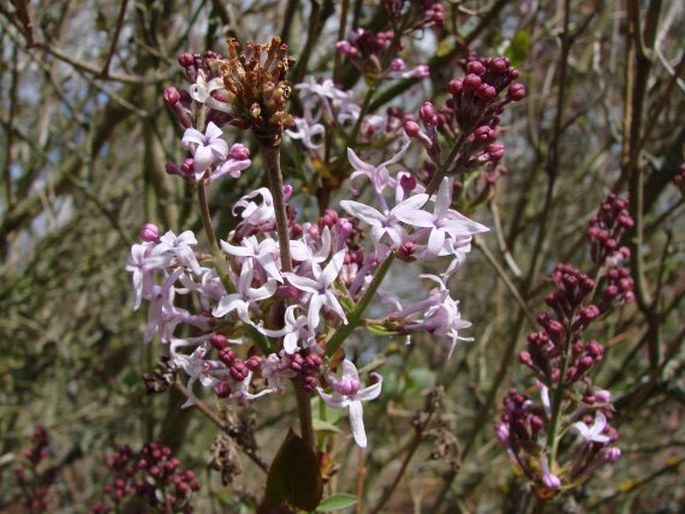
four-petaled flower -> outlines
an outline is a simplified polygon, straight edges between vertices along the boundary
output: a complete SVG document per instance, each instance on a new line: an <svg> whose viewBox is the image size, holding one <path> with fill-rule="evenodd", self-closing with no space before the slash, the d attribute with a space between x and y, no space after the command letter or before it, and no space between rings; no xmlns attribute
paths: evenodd
<svg viewBox="0 0 685 514"><path fill-rule="evenodd" d="M346 359L342 362L343 373L341 379L330 373L327 377L327 381L336 394L325 393L322 388L316 388L319 394L326 404L334 408L347 408L353 435L356 444L363 449L367 446L367 439L364 426L362 401L369 401L378 397L381 391L382 383L382 376L376 372L370 374L378 380L373 384L361 390L358 372L354 364Z"/></svg>
<svg viewBox="0 0 685 514"><path fill-rule="evenodd" d="M572 432L580 435L588 443L594 442L601 443L606 443L610 441L610 437L602 433L605 429L607 425L607 419L604 413L600 410L597 410L594 423L590 426L581 421L573 423L571 427Z"/></svg>
<svg viewBox="0 0 685 514"><path fill-rule="evenodd" d="M335 294L330 286L336 279L341 272L345 256L345 250L341 250L334 255L322 271L318 264L313 263L312 270L313 278L306 277L290 272L282 274L294 287L304 292L310 293L308 316L307 316L310 329L314 330L318 327L320 320L320 310L324 306L333 311L342 319L344 324L347 324L347 319L344 311Z"/></svg>
<svg viewBox="0 0 685 514"><path fill-rule="evenodd" d="M182 140L183 146L190 149L193 155L193 171L196 180L200 180L203 176L205 172L211 165L223 162L227 157L229 151L227 143L221 137L223 133L221 129L211 121L207 127L204 134L198 130L193 128L188 128L184 133Z"/></svg>

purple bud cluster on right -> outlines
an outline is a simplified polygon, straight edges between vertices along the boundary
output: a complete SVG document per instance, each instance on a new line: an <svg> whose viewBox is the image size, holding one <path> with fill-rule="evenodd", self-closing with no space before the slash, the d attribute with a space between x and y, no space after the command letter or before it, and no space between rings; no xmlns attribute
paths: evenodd
<svg viewBox="0 0 685 514"><path fill-rule="evenodd" d="M619 432L610 424L614 411L610 392L596 387L590 376L604 358L605 348L599 341L584 338L584 333L594 321L633 299L633 281L623 263L629 255L628 248L621 245L621 239L634 223L627 210L628 202L612 193L603 201L597 214L591 219L587 233L591 246L591 256L596 267L594 279L569 264L558 264L551 276L555 290L546 296L545 302L554 312L538 314L539 330L528 335L526 348L519 353L519 361L532 372L539 399L511 388L503 400L503 409L495 430L497 438L506 446L508 455L515 469L530 482L536 495L543 500L550 500L562 490L574 488L589 479L595 470L605 463L614 462L620 458L621 451L615 444ZM577 439L574 452L561 457L560 442L568 434Z"/></svg>

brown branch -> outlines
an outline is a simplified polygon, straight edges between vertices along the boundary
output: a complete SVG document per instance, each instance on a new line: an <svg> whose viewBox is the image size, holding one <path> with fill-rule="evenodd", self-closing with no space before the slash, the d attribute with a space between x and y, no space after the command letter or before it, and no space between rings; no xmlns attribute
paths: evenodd
<svg viewBox="0 0 685 514"><path fill-rule="evenodd" d="M120 33L123 26L128 0L122 0L120 6L115 29L110 47L106 59L99 77L102 78L109 78L109 68L118 43Z"/></svg>

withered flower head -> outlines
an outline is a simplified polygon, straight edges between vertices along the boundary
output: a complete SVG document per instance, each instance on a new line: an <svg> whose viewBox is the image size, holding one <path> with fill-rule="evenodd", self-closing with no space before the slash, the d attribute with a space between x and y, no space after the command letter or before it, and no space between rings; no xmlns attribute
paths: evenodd
<svg viewBox="0 0 685 514"><path fill-rule="evenodd" d="M278 144L282 131L293 124L293 118L287 111L287 105L292 89L291 84L286 79L287 72L294 65L294 58L287 53L287 45L281 42L280 38L274 37L269 44L259 44L247 43L243 49L239 42L232 38L228 39L228 58L224 60L220 67L225 87L232 97L235 118L233 124L246 128L251 127L259 139L274 145Z"/></svg>

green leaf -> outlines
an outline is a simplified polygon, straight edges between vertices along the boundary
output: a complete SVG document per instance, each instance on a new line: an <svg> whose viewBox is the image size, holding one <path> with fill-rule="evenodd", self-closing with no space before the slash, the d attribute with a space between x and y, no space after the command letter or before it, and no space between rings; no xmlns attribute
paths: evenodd
<svg viewBox="0 0 685 514"><path fill-rule="evenodd" d="M326 432L341 433L341 430L336 426L328 421L324 421L320 419L314 418L312 421L314 431L321 432Z"/></svg>
<svg viewBox="0 0 685 514"><path fill-rule="evenodd" d="M268 473L265 497L258 512L269 513L278 511L278 506L287 501L291 506L312 512L319 504L323 493L323 484L320 469L319 461L313 449L299 436L290 430L272 463Z"/></svg>
<svg viewBox="0 0 685 514"><path fill-rule="evenodd" d="M317 512L330 512L354 505L357 501L356 497L348 493L339 493L324 499L317 508Z"/></svg>
<svg viewBox="0 0 685 514"><path fill-rule="evenodd" d="M527 31L523 30L516 33L512 38L509 46L505 52L505 56L509 58L512 65L518 67L524 62L528 54L531 43L530 40L530 35Z"/></svg>

